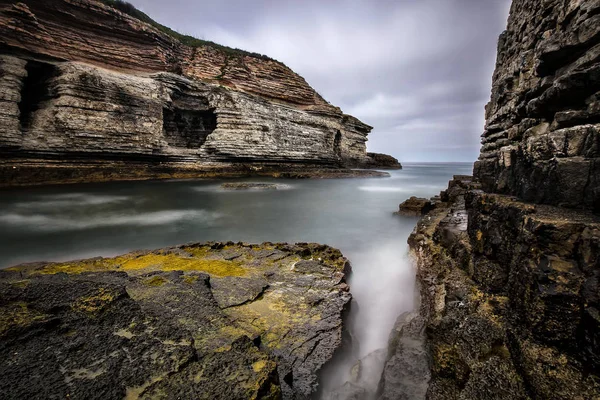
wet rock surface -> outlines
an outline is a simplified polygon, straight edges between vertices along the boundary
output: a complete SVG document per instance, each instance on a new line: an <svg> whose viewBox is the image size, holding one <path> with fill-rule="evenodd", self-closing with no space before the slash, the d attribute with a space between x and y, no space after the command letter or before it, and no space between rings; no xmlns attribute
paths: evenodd
<svg viewBox="0 0 600 400"><path fill-rule="evenodd" d="M337 250L316 244L261 244L208 243L188 245L154 251L135 252L114 258L99 258L61 263L38 263L19 266L0 271L0 397L7 399L37 398L110 399L137 398L308 399L316 388L318 372L342 342L342 317L351 299L345 280L350 265Z"/></svg>
<svg viewBox="0 0 600 400"><path fill-rule="evenodd" d="M390 336L387 354L377 391L377 400L412 400L425 399L430 378L428 358L425 341L425 322L421 316L415 313L405 313L398 318Z"/></svg>

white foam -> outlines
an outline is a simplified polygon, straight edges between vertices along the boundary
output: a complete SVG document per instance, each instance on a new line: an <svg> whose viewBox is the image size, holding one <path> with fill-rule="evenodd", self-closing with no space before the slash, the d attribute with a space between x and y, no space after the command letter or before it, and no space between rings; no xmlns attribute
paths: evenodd
<svg viewBox="0 0 600 400"><path fill-rule="evenodd" d="M70 193L68 194L46 195L40 196L33 200L16 203L13 207L20 208L38 208L52 209L64 207L90 206L130 201L133 199L129 196L100 195L98 194Z"/></svg>
<svg viewBox="0 0 600 400"><path fill-rule="evenodd" d="M80 219L72 217L68 217L62 218L39 214L31 215L27 215L16 213L10 213L0 214L0 223L14 226L25 227L35 231L53 231L80 230L103 227L134 226L155 226L166 225L188 221L196 223L200 223L206 226L213 225L216 220L221 216L219 213L202 210L168 210L139 214L113 214L99 215L91 218L83 217Z"/></svg>

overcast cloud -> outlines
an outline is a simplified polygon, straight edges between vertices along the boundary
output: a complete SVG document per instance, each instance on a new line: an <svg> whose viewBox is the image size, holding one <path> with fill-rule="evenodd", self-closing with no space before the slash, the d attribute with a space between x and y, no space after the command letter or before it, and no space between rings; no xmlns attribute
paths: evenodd
<svg viewBox="0 0 600 400"><path fill-rule="evenodd" d="M506 25L511 0L255 0L196 1L192 0L128 0L159 22L180 32L233 47L268 55L283 62L306 79L326 100L374 127L368 142L369 151L390 153L402 161L474 161L479 151L479 144L484 122L484 106L489 99L498 37Z"/></svg>

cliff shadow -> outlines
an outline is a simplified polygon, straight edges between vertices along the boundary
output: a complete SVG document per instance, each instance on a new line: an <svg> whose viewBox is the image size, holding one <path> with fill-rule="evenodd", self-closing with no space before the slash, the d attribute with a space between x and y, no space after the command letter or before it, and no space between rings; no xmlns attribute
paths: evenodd
<svg viewBox="0 0 600 400"><path fill-rule="evenodd" d="M25 133L32 127L33 122L36 111L42 108L44 103L52 97L50 87L50 80L58 74L57 69L54 65L35 61L28 61L25 67L27 74L23 80L21 92L21 98L18 104L19 112L19 121L21 131Z"/></svg>
<svg viewBox="0 0 600 400"><path fill-rule="evenodd" d="M170 108L163 108L163 133L169 145L176 147L193 148L200 148L206 141L208 136L216 129L217 123L217 118L214 109L200 110L189 110L176 107Z"/></svg>

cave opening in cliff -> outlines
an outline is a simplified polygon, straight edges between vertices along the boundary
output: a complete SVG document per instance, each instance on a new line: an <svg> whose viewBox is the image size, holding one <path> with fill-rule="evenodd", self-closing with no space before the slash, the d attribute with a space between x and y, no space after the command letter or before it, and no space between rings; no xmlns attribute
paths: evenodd
<svg viewBox="0 0 600 400"><path fill-rule="evenodd" d="M336 156L336 157L341 158L342 149L341 148L341 143L342 135L340 131L338 130L334 138L334 143L333 148L334 146L334 152Z"/></svg>
<svg viewBox="0 0 600 400"><path fill-rule="evenodd" d="M163 108L163 132L169 144L176 147L197 148L201 147L206 141L208 136L216 129L217 123L216 114L213 109L201 110L187 110L176 108L171 109Z"/></svg>
<svg viewBox="0 0 600 400"><path fill-rule="evenodd" d="M56 69L54 65L33 61L28 61L25 67L27 75L24 79L21 94L21 99L18 104L20 114L19 115L20 126L22 131L27 131L31 126L35 112L41 108L43 103L50 98L50 87L49 82L56 73Z"/></svg>

